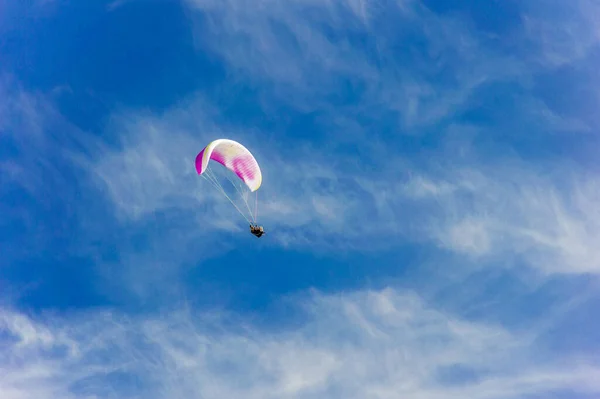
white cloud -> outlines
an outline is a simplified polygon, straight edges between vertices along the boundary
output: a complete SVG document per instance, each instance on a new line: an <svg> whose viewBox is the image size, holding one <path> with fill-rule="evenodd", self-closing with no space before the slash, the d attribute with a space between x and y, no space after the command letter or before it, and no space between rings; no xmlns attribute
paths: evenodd
<svg viewBox="0 0 600 399"><path fill-rule="evenodd" d="M396 398L466 397L473 398L517 398L529 395L541 396L567 389L576 394L600 394L599 369L588 362L563 355L559 359L532 346L528 333L514 333L496 326L462 320L432 308L413 293L386 289L331 296L316 293L299 303L306 311L307 321L297 329L272 331L257 329L235 315L196 314L187 310L149 318L127 318L114 314L91 313L84 316L31 318L8 310L2 312L1 323L3 354L0 358L0 391L12 398L81 397L107 398L111 397L228 398L307 398L312 397L347 398Z"/></svg>
<svg viewBox="0 0 600 399"><path fill-rule="evenodd" d="M441 233L439 239L442 244L457 251L468 254L479 255L487 253L491 250L490 245L489 229L484 219L475 217L467 217L449 226L448 230Z"/></svg>

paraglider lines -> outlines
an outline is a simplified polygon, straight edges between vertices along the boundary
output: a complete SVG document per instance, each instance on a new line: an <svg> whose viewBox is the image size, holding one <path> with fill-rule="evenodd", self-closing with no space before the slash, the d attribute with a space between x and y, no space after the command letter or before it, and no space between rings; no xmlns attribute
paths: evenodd
<svg viewBox="0 0 600 399"><path fill-rule="evenodd" d="M241 211L237 205L229 196L225 191L212 171L209 166L202 175L204 178L213 184L231 203L245 219L249 224L253 224L252 223L245 214Z"/></svg>
<svg viewBox="0 0 600 399"><path fill-rule="evenodd" d="M247 198L248 197L247 193L243 193L243 188L237 187L239 186L235 184L235 182L231 180L229 176L227 174L225 175L228 181L230 182L242 199L247 208L249 213L253 220L255 224L256 222L256 218L251 209L248 203ZM240 185L241 187L241 182Z"/></svg>

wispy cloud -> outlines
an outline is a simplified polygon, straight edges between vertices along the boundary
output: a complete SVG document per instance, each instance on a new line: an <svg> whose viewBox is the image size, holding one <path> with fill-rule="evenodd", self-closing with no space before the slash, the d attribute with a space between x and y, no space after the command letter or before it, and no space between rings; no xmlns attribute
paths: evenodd
<svg viewBox="0 0 600 399"><path fill-rule="evenodd" d="M580 61L589 55L591 51L600 44L600 31L597 17L600 13L600 8L595 1L581 0L568 5L559 3L546 3L547 7L538 7L531 5L525 9L523 19L525 31L530 41L537 44L536 56L540 62L553 67L558 67Z"/></svg>
<svg viewBox="0 0 600 399"><path fill-rule="evenodd" d="M2 242L3 253L8 256L1 260L9 263L13 258L7 254L16 252L27 257L34 256L47 246L51 239L65 233L61 230L67 223L59 223L52 228L41 221L39 215L48 212L56 211L67 203L73 204L73 212L77 206L77 182L70 179L72 165L69 160L70 150L79 144L78 130L62 117L49 97L42 93L29 92L21 87L18 81L8 75L0 75L0 113L2 117L0 124L0 180L2 184L0 188L0 223L6 226L19 226L6 242ZM53 229L54 234L46 234Z"/></svg>
<svg viewBox="0 0 600 399"><path fill-rule="evenodd" d="M519 259L545 273L598 273L600 269L600 252L595 244L600 236L600 219L594 203L598 201L600 195L598 178L591 174L555 173L550 177L542 177L542 168L533 168L513 161L514 167L506 163L486 165L481 171L471 169L455 170L450 180L443 180L440 186L447 188L431 192L430 198L436 198L440 206L429 224L431 235L437 238L442 246L463 254L508 259Z"/></svg>
<svg viewBox="0 0 600 399"><path fill-rule="evenodd" d="M98 313L69 317L30 317L7 310L1 312L0 323L3 332L0 389L9 398L86 397L255 398L329 397L334 398L394 397L423 398L427 397L514 398L530 395L542 396L566 390L582 397L600 393L599 369L585 359L554 358L531 348L529 337L494 326L466 321L432 308L413 293L387 289L334 296L316 293L296 304L304 309L306 320L298 329L268 332L251 326L239 316L227 315L196 314L188 310L176 312L165 318L126 318L116 314Z"/></svg>
<svg viewBox="0 0 600 399"><path fill-rule="evenodd" d="M265 1L256 6L253 2L188 0L192 9L198 11L197 40L203 49L212 50L233 68L256 83L267 84L264 95L274 95L279 102L289 103L305 111L330 112L339 116L346 114L366 124L391 119L398 131L413 131L443 120L463 108L470 96L478 87L496 81L511 80L526 74L524 64L486 46L486 40L477 38L459 19L436 15L418 2L408 1L382 3L343 1L326 2L294 1L283 5L273 1ZM342 100L343 93L358 101ZM423 41L415 42L410 39L417 34Z"/></svg>

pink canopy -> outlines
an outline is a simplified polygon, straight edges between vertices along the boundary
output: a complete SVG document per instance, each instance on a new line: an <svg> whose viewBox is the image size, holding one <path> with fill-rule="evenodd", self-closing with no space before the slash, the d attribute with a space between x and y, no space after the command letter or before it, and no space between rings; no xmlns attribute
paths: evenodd
<svg viewBox="0 0 600 399"><path fill-rule="evenodd" d="M227 139L217 139L206 146L197 156L195 162L197 173L201 175L206 169L211 159L221 164L236 174L248 187L253 192L257 190L260 186L262 181L262 176L260 168L253 155L241 144L235 141Z"/></svg>

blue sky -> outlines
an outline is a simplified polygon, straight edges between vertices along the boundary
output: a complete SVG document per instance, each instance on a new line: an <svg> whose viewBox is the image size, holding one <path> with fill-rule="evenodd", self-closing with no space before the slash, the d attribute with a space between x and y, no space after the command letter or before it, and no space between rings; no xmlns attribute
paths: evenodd
<svg viewBox="0 0 600 399"><path fill-rule="evenodd" d="M84 398L473 398L591 398L600 396L600 322L594 317L600 303L600 165L598 161L600 113L600 6L593 0L486 1L246 0L100 1L38 0L23 2L0 0L0 393L3 399ZM240 141L252 151L263 169L259 216L269 234L258 240L249 234L246 222L194 169L194 157L210 140L223 137Z"/></svg>

